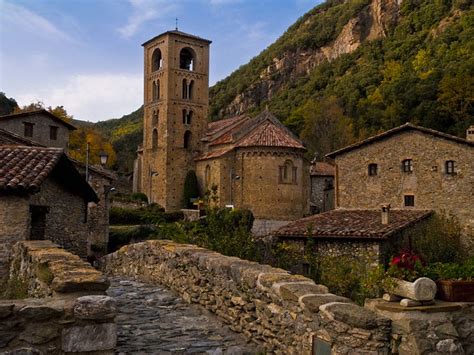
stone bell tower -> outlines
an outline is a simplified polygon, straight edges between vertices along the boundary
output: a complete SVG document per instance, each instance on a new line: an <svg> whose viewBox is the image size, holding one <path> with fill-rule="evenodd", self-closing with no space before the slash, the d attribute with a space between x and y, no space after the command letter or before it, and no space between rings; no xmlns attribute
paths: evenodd
<svg viewBox="0 0 474 355"><path fill-rule="evenodd" d="M209 46L211 41L175 30L163 33L144 43L144 126L141 189L148 197L150 201L160 204L168 211L178 210L184 206L183 193L185 177L188 171L195 169L194 157L199 154L202 149L201 139L204 135L207 127L209 97Z"/></svg>

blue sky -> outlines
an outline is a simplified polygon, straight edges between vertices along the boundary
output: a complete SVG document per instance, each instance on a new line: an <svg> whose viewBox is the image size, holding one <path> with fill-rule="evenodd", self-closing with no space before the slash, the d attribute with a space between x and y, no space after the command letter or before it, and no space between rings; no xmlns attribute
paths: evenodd
<svg viewBox="0 0 474 355"><path fill-rule="evenodd" d="M23 105L40 100L47 106L63 105L69 113L78 119L94 121L117 117L130 113L141 105L143 100L143 54L141 43L160 33L174 28L177 16L180 30L212 40L210 78L211 85L226 76L260 52L273 42L293 23L307 11L323 1L315 0L112 0L0 0L0 90Z"/></svg>

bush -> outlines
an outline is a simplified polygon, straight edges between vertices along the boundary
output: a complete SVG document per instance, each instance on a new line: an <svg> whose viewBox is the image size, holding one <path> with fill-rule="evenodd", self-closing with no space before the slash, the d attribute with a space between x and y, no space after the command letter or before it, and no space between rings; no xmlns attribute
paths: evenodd
<svg viewBox="0 0 474 355"><path fill-rule="evenodd" d="M111 225L129 225L152 224L159 224L165 222L176 221L184 218L182 212L165 213L164 209L159 204L150 204L150 205L136 209L121 208L117 207L112 207L110 211L110 216L109 220Z"/></svg>
<svg viewBox="0 0 474 355"><path fill-rule="evenodd" d="M148 199L147 196L143 193L136 193L128 194L120 193L116 193L111 196L111 200L113 201L132 202L143 202L148 203Z"/></svg>
<svg viewBox="0 0 474 355"><path fill-rule="evenodd" d="M465 257L465 253L462 247L461 242L462 229L456 217L442 213L440 214L434 214L427 222L417 225L411 234L412 245L411 249L422 257L423 261L427 264L438 262L443 262L462 261Z"/></svg>
<svg viewBox="0 0 474 355"><path fill-rule="evenodd" d="M111 229L109 234L108 253L112 253L119 249L123 246L128 244L132 242L137 242L145 240L149 238L156 233L156 229L151 226L143 226L142 225L132 228L127 228L122 230L116 229Z"/></svg>
<svg viewBox="0 0 474 355"><path fill-rule="evenodd" d="M474 281L474 257L472 257L465 262L460 264L454 263L435 263L427 266L425 270L425 276L430 278L434 280L457 280Z"/></svg>

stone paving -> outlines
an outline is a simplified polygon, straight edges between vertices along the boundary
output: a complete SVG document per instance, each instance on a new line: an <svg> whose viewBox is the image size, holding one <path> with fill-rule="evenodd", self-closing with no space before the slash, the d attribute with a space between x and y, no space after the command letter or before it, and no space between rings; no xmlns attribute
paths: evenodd
<svg viewBox="0 0 474 355"><path fill-rule="evenodd" d="M213 314L197 305L187 304L172 291L158 285L151 285L135 281L111 278L111 288L106 292L117 300L118 314L116 318L118 334L117 354L208 354L212 355L225 354L233 355L242 354L254 354L258 352L254 344L248 342L244 336L233 331Z"/></svg>

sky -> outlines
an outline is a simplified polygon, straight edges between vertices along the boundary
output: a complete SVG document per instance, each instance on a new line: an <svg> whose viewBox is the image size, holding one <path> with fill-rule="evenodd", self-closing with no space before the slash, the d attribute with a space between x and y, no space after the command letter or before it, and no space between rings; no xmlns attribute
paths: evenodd
<svg viewBox="0 0 474 355"><path fill-rule="evenodd" d="M62 106L77 119L95 122L101 120L120 117L139 108L143 101L143 42L165 31L174 29L177 17L179 30L212 40L211 48L210 85L222 79L257 55L275 40L302 15L322 1L314 0L0 0L0 91L17 100L20 106L39 101L43 102L45 106Z"/></svg>

